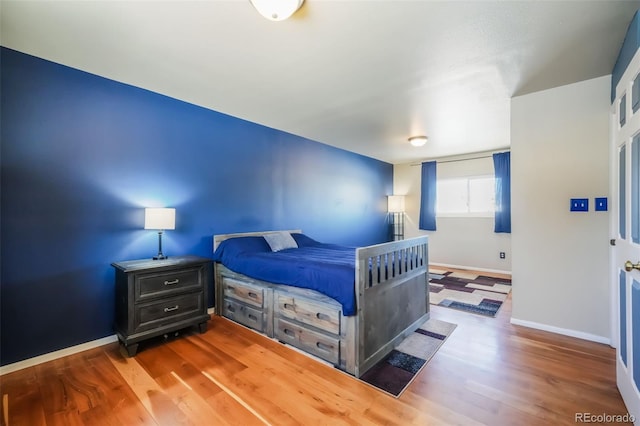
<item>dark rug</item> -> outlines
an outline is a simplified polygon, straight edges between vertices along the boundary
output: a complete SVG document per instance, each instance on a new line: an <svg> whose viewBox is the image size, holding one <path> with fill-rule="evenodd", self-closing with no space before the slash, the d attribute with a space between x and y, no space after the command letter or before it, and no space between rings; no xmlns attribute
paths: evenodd
<svg viewBox="0 0 640 426"><path fill-rule="evenodd" d="M365 382L398 398L421 369L422 369L450 335L457 325L431 318L412 334L408 336L384 359L379 362L366 372L360 379Z"/></svg>
<svg viewBox="0 0 640 426"><path fill-rule="evenodd" d="M429 273L430 303L434 305L442 306L482 315L494 317L511 291L511 280L480 275L472 272L454 272L430 267Z"/></svg>

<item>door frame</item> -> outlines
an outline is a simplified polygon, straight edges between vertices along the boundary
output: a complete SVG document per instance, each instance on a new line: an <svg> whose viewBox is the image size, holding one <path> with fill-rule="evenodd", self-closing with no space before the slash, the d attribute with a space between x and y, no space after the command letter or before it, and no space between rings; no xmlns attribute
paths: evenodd
<svg viewBox="0 0 640 426"><path fill-rule="evenodd" d="M640 271L626 272L623 288L625 292L626 358L626 365L621 361L620 346L621 348L619 319L620 311L620 273L625 260L640 261L640 248L635 254L635 243L630 242L632 237L631 218L630 210L632 201L631 185L625 186L625 209L630 212L625 215L626 239L620 238L619 229L620 200L618 187L619 183L619 148L626 145L625 170L626 168L625 182L631 182L632 145L633 137L640 134L640 109L634 114L631 109L633 80L640 74L640 49L637 49L615 89L615 99L610 110L610 139L609 143L610 163L610 238L615 239L617 244L610 247L609 255L610 303L610 316L611 346L615 348L616 379L618 388L629 413L640 420L640 386L633 378L635 366L640 368L640 363L634 366L633 337L640 340L640 330L633 330L632 291L633 280L640 282ZM625 109L626 113L626 124L620 128L618 111L622 95L626 95ZM640 354L635 355L640 359Z"/></svg>

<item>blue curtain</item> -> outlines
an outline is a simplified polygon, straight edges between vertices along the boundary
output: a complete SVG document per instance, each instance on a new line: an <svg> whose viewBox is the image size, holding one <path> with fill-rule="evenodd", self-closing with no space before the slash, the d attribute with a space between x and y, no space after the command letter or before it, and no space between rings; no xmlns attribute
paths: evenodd
<svg viewBox="0 0 640 426"><path fill-rule="evenodd" d="M420 213L419 228L422 230L427 230L436 231L436 162L434 161L422 163L421 184L421 192Z"/></svg>
<svg viewBox="0 0 640 426"><path fill-rule="evenodd" d="M494 231L497 233L511 233L511 198L510 175L510 152L493 154L493 158L495 173L496 196L495 198L496 206Z"/></svg>

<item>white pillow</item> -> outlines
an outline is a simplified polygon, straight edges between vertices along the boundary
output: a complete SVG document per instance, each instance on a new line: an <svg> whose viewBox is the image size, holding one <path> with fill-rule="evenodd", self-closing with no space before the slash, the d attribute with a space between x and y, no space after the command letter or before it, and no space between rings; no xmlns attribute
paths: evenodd
<svg viewBox="0 0 640 426"><path fill-rule="evenodd" d="M273 252L275 252L286 249L291 248L299 248L296 242L289 232L277 232L275 233L265 234L264 237Z"/></svg>

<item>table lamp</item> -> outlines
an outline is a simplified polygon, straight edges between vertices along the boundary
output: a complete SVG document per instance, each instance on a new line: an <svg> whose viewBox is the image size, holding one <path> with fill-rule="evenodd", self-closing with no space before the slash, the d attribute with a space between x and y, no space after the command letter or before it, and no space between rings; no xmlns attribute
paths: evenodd
<svg viewBox="0 0 640 426"><path fill-rule="evenodd" d="M164 230L175 230L175 208L145 208L145 220L144 229L158 230L158 254L152 258L155 260L160 260L168 258L162 252L162 235Z"/></svg>

